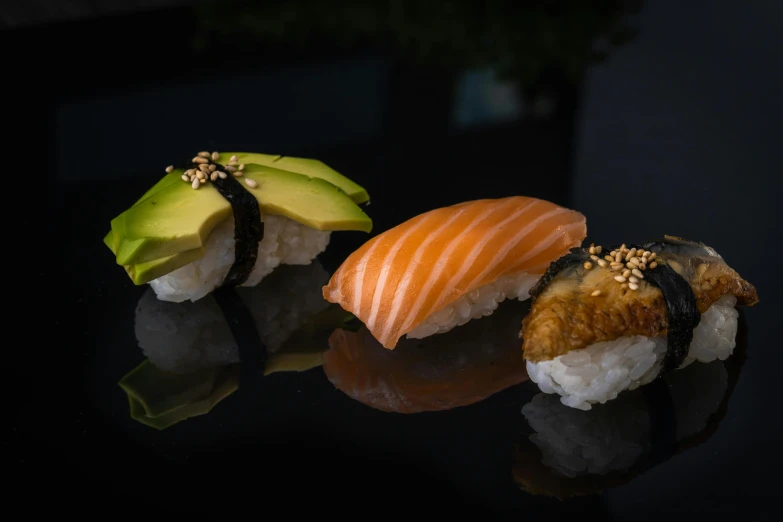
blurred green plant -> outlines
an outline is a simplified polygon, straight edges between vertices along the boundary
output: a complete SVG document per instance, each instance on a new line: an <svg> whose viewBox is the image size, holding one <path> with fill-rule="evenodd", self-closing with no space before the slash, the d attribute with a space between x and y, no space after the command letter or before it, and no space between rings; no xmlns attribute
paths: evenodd
<svg viewBox="0 0 783 522"><path fill-rule="evenodd" d="M580 80L587 66L605 59L614 49L631 41L637 33L628 23L629 17L641 10L642 0L396 0L358 1L303 0L273 1L224 0L201 5L198 9L203 46L211 37L242 36L272 42L284 42L303 45L315 38L330 38L343 45L364 41L400 52L408 58L423 64L434 64L457 68L492 67L500 79L513 79L524 84L533 83L545 68L559 68L573 81Z"/></svg>

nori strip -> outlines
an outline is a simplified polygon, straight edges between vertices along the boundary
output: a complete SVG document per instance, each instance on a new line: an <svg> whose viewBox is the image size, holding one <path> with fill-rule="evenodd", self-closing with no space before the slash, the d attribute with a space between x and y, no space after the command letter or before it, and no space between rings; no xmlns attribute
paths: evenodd
<svg viewBox="0 0 783 522"><path fill-rule="evenodd" d="M660 264L654 269L645 270L645 280L659 288L666 302L668 318L667 349L662 365L661 375L669 371L679 368L687 356L693 336L693 331L700 322L701 315L698 309L695 295L689 283L668 265Z"/></svg>
<svg viewBox="0 0 783 522"><path fill-rule="evenodd" d="M261 341L261 337L251 313L234 288L230 287L221 287L214 291L212 295L219 306L225 317L238 348L240 357L240 384L249 382L249 379L262 374L268 357L265 344Z"/></svg>
<svg viewBox="0 0 783 522"><path fill-rule="evenodd" d="M234 218L235 259L221 286L238 286L245 282L254 268L258 253L258 247L264 233L264 228L257 199L244 188L233 176L229 175L224 179L219 178L212 182L220 194L231 204Z"/></svg>

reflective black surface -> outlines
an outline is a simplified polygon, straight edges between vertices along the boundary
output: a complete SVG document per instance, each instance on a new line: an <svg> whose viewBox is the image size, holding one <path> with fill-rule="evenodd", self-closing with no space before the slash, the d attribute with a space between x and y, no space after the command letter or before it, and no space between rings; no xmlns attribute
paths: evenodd
<svg viewBox="0 0 783 522"><path fill-rule="evenodd" d="M639 40L577 81L555 65L522 88L493 83L490 75L437 58L422 60L382 42L355 41L345 46L327 34L299 45L283 41L234 45L229 37L198 55L180 38L194 15L188 10L33 29L21 35L37 58L29 74L45 92L38 110L45 111L50 200L46 229L58 255L50 272L37 266L20 274L46 283L28 290L32 342L8 341L13 399L10 456L15 492L42 492L58 505L104 516L198 513L268 517L277 512L356 518L421 515L529 519L599 516L611 520L711 517L773 519L781 484L780 348L780 210L780 78L781 54L758 34L773 36L771 14L737 15L721 1L705 26L706 11L645 8ZM698 445L678 444L665 459L652 459L648 434L630 441L644 448L639 473L621 470L618 480L588 479L587 494L558 499L521 490L535 480L519 455L536 455L524 408L538 393L530 381L514 385L466 407L404 415L370 408L335 388L320 366L303 372L278 372L246 383L205 413L158 431L131 418L127 395L117 382L145 359L136 336L136 309L147 288L133 286L101 241L111 220L160 177L169 160L203 148L252 150L318 158L368 188L375 235L424 210L471 199L519 194L543 198L580 210L587 216L589 243L641 242L667 233L705 241L759 291L760 304L742 312L745 356L740 372L725 364L727 387L718 405L695 406L719 413L697 430ZM369 236L337 232L319 261L327 274ZM70 62L68 78L55 86L43 72ZM636 411L654 411L637 393ZM617 440L633 439L626 425ZM728 40L737 44L729 51L717 43ZM616 416L628 419L618 404Z"/></svg>

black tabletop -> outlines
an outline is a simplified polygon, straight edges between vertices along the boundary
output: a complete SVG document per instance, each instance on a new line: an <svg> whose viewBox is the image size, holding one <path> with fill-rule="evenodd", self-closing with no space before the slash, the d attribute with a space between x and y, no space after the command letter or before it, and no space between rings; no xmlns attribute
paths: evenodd
<svg viewBox="0 0 783 522"><path fill-rule="evenodd" d="M52 71L70 58L70 79L46 92L50 196L46 229L61 255L49 271L36 256L17 283L35 279L29 305L33 341L7 340L14 389L11 458L18 494L57 498L58 505L104 516L199 513L221 516L460 516L487 519L546 519L597 516L610 520L710 517L773 518L780 484L779 442L783 433L777 398L783 358L779 349L780 235L777 229L780 155L779 47L753 35L754 29L774 35L762 16L734 21L719 8L720 28L696 38L662 8L643 8L640 35L603 65L567 62L568 53L547 55L546 67L523 67L510 58L502 75L490 67L525 44L501 38L476 47L505 50L457 59L460 47L449 43L460 13L436 37L410 21L373 30L331 30L330 22L289 21L311 29L294 42L268 28L287 19L282 7L270 3L266 24L253 25L248 10L207 14L205 19L244 27L237 35L220 26L200 48L182 42L199 15L191 8L18 30ZM376 346L358 324L342 325L336 314L324 328L296 330L326 308L319 289L347 255L368 239L423 211L464 201L515 195L543 198L586 214L588 243L642 242L668 233L706 242L759 291L760 303L741 311L736 350L728 360L694 365L587 412L567 408L527 380L517 335L527 304L504 301L494 315L391 354ZM220 313L212 296L193 304L156 303L148 286L135 286L101 241L112 221L158 179L172 159L201 149L254 151L319 159L368 189L373 232L337 232L314 265L281 268L244 296L271 338L299 333L311 352L333 350L328 362L265 375L230 364L206 379L224 384L222 400L161 430L130 415L139 406L118 383L147 359L167 357L143 344L170 326L168 342L193 333L177 320L184 305L195 315ZM571 444L611 464L611 471L568 479L546 451ZM362 389L384 380L394 384L397 399ZM702 43L727 39L745 44L729 50ZM565 31L567 14L560 14L551 31ZM681 17L694 21L706 15L695 7ZM352 19L338 11L334 27ZM503 16L486 16L502 30ZM362 355L352 362L344 358L351 349ZM523 54L519 63L531 63L537 55ZM215 328L230 339L219 316ZM176 388L182 394L203 380Z"/></svg>

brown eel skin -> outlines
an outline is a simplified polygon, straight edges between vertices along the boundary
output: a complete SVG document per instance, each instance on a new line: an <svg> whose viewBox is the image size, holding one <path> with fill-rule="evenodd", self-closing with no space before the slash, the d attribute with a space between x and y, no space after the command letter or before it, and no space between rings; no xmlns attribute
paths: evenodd
<svg viewBox="0 0 783 522"><path fill-rule="evenodd" d="M661 290L644 279L640 280L637 291L625 288L614 279L619 272L597 266L586 270L581 261L591 261L587 249L573 249L579 262L570 263L556 274L533 299L530 313L523 320L520 335L523 339L524 359L533 362L551 360L572 350L582 349L598 342L612 341L621 337L639 335L650 337L666 336L668 331L667 305ZM723 295L730 294L736 296L738 305L751 306L759 302L755 287L730 268L719 254L706 245L666 235L663 240L647 243L642 247L656 253L658 266L667 265L688 282L694 294L699 313L703 313ZM598 296L591 295L596 290L601 290Z"/></svg>

